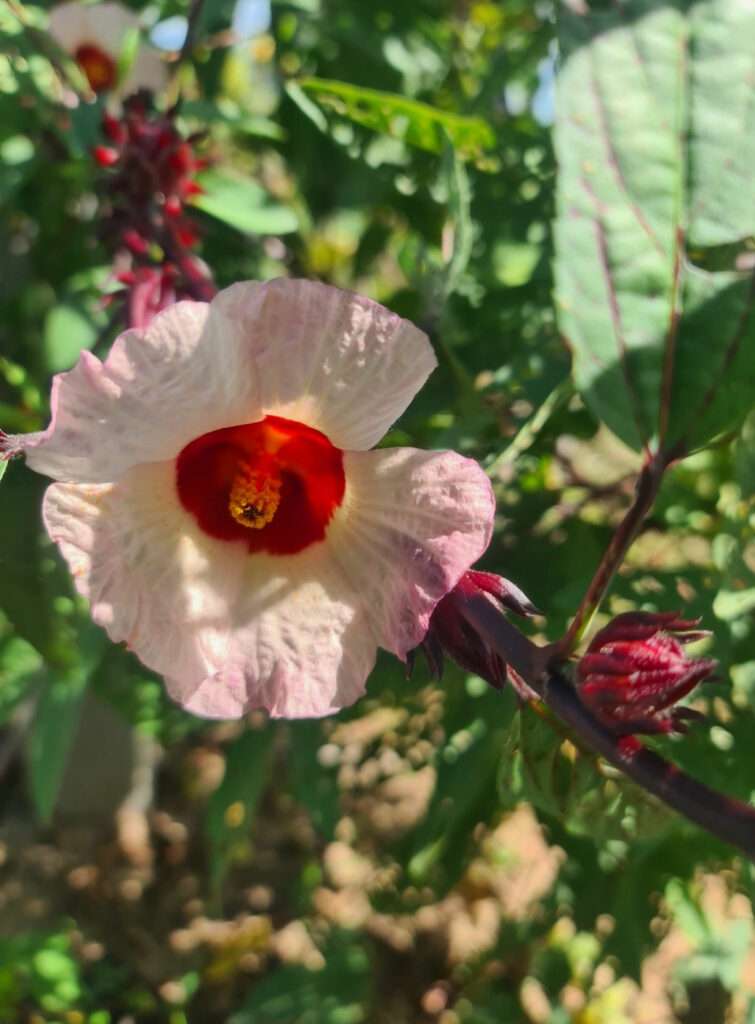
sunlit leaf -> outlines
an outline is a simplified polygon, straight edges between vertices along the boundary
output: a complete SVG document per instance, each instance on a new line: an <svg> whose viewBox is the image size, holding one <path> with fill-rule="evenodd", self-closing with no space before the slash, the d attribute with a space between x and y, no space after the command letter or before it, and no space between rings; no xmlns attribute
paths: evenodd
<svg viewBox="0 0 755 1024"><path fill-rule="evenodd" d="M468 174L454 147L450 143L445 147L442 165L442 177L448 193L448 205L453 233L453 242L451 254L446 267L446 293L450 295L457 290L471 257L475 231L471 216L471 188Z"/></svg>
<svg viewBox="0 0 755 1024"><path fill-rule="evenodd" d="M322 109L334 112L370 129L399 139L412 146L437 153L442 152L447 138L456 150L463 159L478 159L495 144L495 137L491 128L483 118L460 115L391 93L354 85L345 82L310 77L299 79L296 86Z"/></svg>
<svg viewBox="0 0 755 1024"><path fill-rule="evenodd" d="M555 142L560 163L556 268L558 305L562 331L573 351L575 380L590 406L624 441L638 449L650 445L676 451L693 449L739 424L752 405L755 388L755 330L753 276L742 261L747 239L755 234L755 193L749 180L755 161L755 106L752 102L752 41L755 36L755 7L732 0L713 0L692 5L664 5L632 0L599 13L581 14L563 10L560 30L563 55ZM707 247L730 245L733 252L722 268Z"/></svg>
<svg viewBox="0 0 755 1024"><path fill-rule="evenodd" d="M97 328L81 309L72 305L61 303L53 308L47 316L45 323L43 344L47 368L52 374L69 369L73 366L82 350L91 349L97 338Z"/></svg>
<svg viewBox="0 0 755 1024"><path fill-rule="evenodd" d="M272 201L264 189L252 178L243 177L231 171L211 169L201 175L199 181L204 191L194 199L194 205L206 213L242 232L253 234L266 234L279 235L293 232L298 229L298 218L292 209Z"/></svg>

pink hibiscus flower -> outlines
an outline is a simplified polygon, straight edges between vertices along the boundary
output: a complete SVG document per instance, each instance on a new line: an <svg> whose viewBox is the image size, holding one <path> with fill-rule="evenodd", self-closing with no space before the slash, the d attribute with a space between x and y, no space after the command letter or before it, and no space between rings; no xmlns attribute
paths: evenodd
<svg viewBox="0 0 755 1024"><path fill-rule="evenodd" d="M0 437L4 457L24 452L30 467L57 480L46 492L43 517L95 619L115 641L124 641L148 667L163 675L172 697L197 715L232 718L259 707L278 717L321 717L350 704L362 694L379 645L403 659L424 638L433 609L488 546L495 504L488 478L476 463L455 453L399 448L369 451L408 404L436 364L430 344L418 328L368 299L308 280L234 284L207 303L183 301L158 314L146 329L128 331L117 339L104 363L85 351L75 369L53 380L51 425L44 433Z"/></svg>
<svg viewBox="0 0 755 1024"><path fill-rule="evenodd" d="M87 6L79 0L70 0L53 8L50 12L49 31L58 44L72 56L82 69L95 93L114 91L125 95L143 88L159 92L167 81L168 73L166 65L156 50L146 45L141 46L125 79L121 82L117 82L117 64L129 32L139 28L139 17L120 3L110 1Z"/></svg>

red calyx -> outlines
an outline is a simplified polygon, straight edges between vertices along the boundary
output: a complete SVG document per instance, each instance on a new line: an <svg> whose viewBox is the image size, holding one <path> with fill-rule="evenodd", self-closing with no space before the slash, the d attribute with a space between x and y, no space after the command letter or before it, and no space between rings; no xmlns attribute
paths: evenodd
<svg viewBox="0 0 755 1024"><path fill-rule="evenodd" d="M692 709L673 706L713 672L717 663L712 659L689 658L682 645L709 634L695 629L699 620L684 620L675 613L653 613L633 612L618 616L595 636L576 668L581 700L618 735L630 736L637 733L686 732L687 723L698 716Z"/></svg>
<svg viewBox="0 0 755 1024"><path fill-rule="evenodd" d="M449 655L461 668L485 679L496 688L502 688L508 677L522 698L530 698L529 690L520 678L508 667L499 654L492 650L469 624L463 613L464 604L474 597L483 595L505 609L521 616L540 614L527 596L515 585L505 578L488 572L469 570L460 579L455 587L437 605L432 615L429 628L422 645L432 672L437 678L443 674L443 654Z"/></svg>

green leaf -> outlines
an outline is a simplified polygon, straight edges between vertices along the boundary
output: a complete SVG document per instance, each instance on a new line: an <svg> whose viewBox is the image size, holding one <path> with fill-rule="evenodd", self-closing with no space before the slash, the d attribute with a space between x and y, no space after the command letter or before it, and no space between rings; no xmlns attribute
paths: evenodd
<svg viewBox="0 0 755 1024"><path fill-rule="evenodd" d="M126 81L132 69L140 47L140 32L138 27L133 27L126 30L122 39L116 65L116 79L119 85L123 85Z"/></svg>
<svg viewBox="0 0 755 1024"><path fill-rule="evenodd" d="M241 1009L232 1015L228 1024L295 1024L363 1024L368 1018L372 973L369 957L363 947L351 932L335 931L330 934L324 952L324 967L320 970L312 970L296 965L285 966L269 974L253 986Z"/></svg>
<svg viewBox="0 0 755 1024"><path fill-rule="evenodd" d="M4 201L8 201L12 194L22 183L27 173L31 169L34 156L34 146L31 140L23 135L15 135L0 141L0 196Z"/></svg>
<svg viewBox="0 0 755 1024"><path fill-rule="evenodd" d="M297 80L295 87L317 104L317 109L334 112L370 129L399 139L412 146L435 153L441 153L448 138L461 158L477 160L495 144L495 136L489 124L483 118L466 116L438 109L427 104L388 92L356 86L345 82L309 77Z"/></svg>
<svg viewBox="0 0 755 1024"><path fill-rule="evenodd" d="M298 228L298 218L293 210L283 205L272 202L264 189L252 179L240 176L228 171L210 169L202 174L199 179L204 192L195 198L194 205L206 213L242 232L253 234L279 235L295 232Z"/></svg>
<svg viewBox="0 0 755 1024"><path fill-rule="evenodd" d="M290 774L291 788L295 799L307 810L313 825L324 838L331 840L340 816L340 792L337 780L337 772L333 769L328 770L318 764L317 753L324 740L321 723L317 721L304 720L293 722L289 726L290 742L286 762Z"/></svg>
<svg viewBox="0 0 755 1024"><path fill-rule="evenodd" d="M188 100L182 103L182 116L206 124L224 124L238 132L245 135L279 141L284 140L286 136L284 131L278 123L267 117L247 113L243 107L226 97L222 97L216 103L206 99Z"/></svg>
<svg viewBox="0 0 755 1024"><path fill-rule="evenodd" d="M660 5L644 0L631 0L602 13L562 13L560 35L563 55L556 136L560 167L556 237L557 299L562 330L573 351L575 381L593 412L630 446L690 450L739 425L752 404L755 387L755 325L752 275L737 267L736 254L755 231L755 193L748 179L755 162L755 105L752 100L751 68L755 7L732 0L710 0L694 4ZM732 247L722 268L719 251L705 251L712 246Z"/></svg>
<svg viewBox="0 0 755 1024"><path fill-rule="evenodd" d="M0 639L0 723L5 723L19 703L32 692L44 677L43 661L37 651L19 636L10 635Z"/></svg>
<svg viewBox="0 0 755 1024"><path fill-rule="evenodd" d="M97 328L78 307L67 304L59 304L51 310L45 321L43 344L46 365L51 374L70 369L75 363L82 350L92 348L97 338Z"/></svg>
<svg viewBox="0 0 755 1024"><path fill-rule="evenodd" d="M453 145L448 141L444 150L441 172L448 195L448 208L453 230L453 242L451 255L446 267L445 292L447 296L454 293L458 288L471 256L474 239L474 228L471 217L471 188L468 174Z"/></svg>
<svg viewBox="0 0 755 1024"><path fill-rule="evenodd" d="M443 891L457 880L464 867L470 839L476 825L489 819L499 808L495 779L516 703L510 687L500 693L486 687L483 696L473 702L466 698L451 703L446 712L444 723L449 735L447 742L439 749L436 760L437 777L434 793L425 819L413 832L405 860L411 880L416 884L433 883L437 891Z"/></svg>
<svg viewBox="0 0 755 1024"><path fill-rule="evenodd" d="M511 806L525 799L539 810L555 818L570 832L599 840L647 838L664 831L674 821L670 811L590 754L581 752L570 742L565 742L556 725L526 706L521 710L508 734L507 745L500 762L498 785L502 801Z"/></svg>
<svg viewBox="0 0 755 1024"><path fill-rule="evenodd" d="M70 667L51 670L49 682L41 691L26 746L30 792L38 815L42 822L48 822L51 817L79 720L82 702L87 686L102 655L106 642L105 635L97 628L88 624L82 629L75 659Z"/></svg>
<svg viewBox="0 0 755 1024"><path fill-rule="evenodd" d="M205 820L205 827L210 849L210 875L213 886L219 886L226 871L232 862L246 853L250 826L260 798L268 781L275 730L269 723L262 729L248 729L227 750L224 779L210 799Z"/></svg>
<svg viewBox="0 0 755 1024"><path fill-rule="evenodd" d="M2 501L3 529L12 542L4 544L0 552L0 608L6 615L20 636L29 642L45 657L54 657L55 640L54 617L51 605L51 586L41 522L41 500L48 481L20 466L14 466L3 483Z"/></svg>

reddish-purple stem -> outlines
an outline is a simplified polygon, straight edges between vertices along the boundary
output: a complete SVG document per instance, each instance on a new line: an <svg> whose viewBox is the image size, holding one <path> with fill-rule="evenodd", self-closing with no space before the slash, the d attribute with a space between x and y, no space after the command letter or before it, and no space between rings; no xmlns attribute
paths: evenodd
<svg viewBox="0 0 755 1024"><path fill-rule="evenodd" d="M620 744L620 739L601 723L581 701L576 689L559 670L559 645L539 647L518 631L486 597L474 596L465 603L462 613L488 647L515 670L557 717L571 728L578 739L644 789L687 818L720 839L738 848L755 863L755 808L717 792L679 769L658 754L638 744L632 752Z"/></svg>
<svg viewBox="0 0 755 1024"><path fill-rule="evenodd" d="M654 504L669 457L666 453L659 453L647 459L638 478L633 502L613 536L567 631L558 644L559 652L565 657L573 652L590 620L606 593L631 544L639 531L646 516Z"/></svg>

